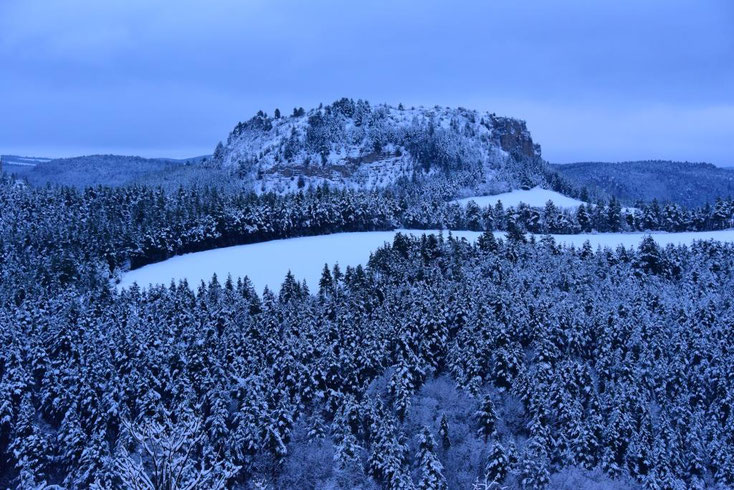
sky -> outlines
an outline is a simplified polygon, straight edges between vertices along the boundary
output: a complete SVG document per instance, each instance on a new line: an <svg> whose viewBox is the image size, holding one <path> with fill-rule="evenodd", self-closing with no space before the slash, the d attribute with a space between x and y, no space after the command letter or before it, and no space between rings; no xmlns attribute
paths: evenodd
<svg viewBox="0 0 734 490"><path fill-rule="evenodd" d="M712 162L718 165L734 165L734 3L730 0L620 0L346 1L227 0L0 0L0 153L55 157L99 153L137 154L144 156L186 157L211 153L238 121L249 119L257 110L290 112L294 106L313 107L345 96L395 104L459 106L525 119L546 160L553 162L665 159Z"/></svg>

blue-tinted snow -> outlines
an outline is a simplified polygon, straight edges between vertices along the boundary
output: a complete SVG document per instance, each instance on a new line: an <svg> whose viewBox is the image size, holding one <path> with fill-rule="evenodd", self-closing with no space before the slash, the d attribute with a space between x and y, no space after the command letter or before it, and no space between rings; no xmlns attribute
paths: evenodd
<svg viewBox="0 0 734 490"><path fill-rule="evenodd" d="M222 282L229 274L234 278L248 276L259 293L267 286L277 291L289 269L299 281L305 279L311 291L316 291L323 267L326 262L331 266L338 263L343 271L346 266L365 265L372 252L387 242L391 242L397 232L417 234L439 232L434 230L397 230L395 231L342 233L271 241L217 249L178 256L128 272L121 277L119 287L128 287L135 283L142 287L154 284L168 284L172 280L186 279L194 288L203 280L208 282L215 273ZM579 247L588 239L594 249L598 246L615 246L636 247L646 234L642 233L604 233L600 234L552 235L557 242ZM651 233L652 238L662 246L670 244L689 244L696 240L714 240L734 242L734 229L720 231L669 233ZM481 232L463 231L452 231L453 236L473 241L480 236ZM495 237L504 238L505 232L495 232Z"/></svg>

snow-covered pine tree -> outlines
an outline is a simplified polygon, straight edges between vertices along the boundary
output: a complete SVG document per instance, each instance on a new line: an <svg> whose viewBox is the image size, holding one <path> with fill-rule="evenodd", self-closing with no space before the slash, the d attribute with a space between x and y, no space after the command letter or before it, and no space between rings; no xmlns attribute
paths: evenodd
<svg viewBox="0 0 734 490"><path fill-rule="evenodd" d="M475 414L478 426L477 433L486 442L488 438L496 433L496 426L497 418L493 401L489 395L485 395L480 403L480 407Z"/></svg>
<svg viewBox="0 0 734 490"><path fill-rule="evenodd" d="M443 490L447 489L447 483L443 473L443 467L436 454L436 447L433 436L428 428L424 426L419 436L419 446L416 458L417 463L420 469L420 476L417 488L423 490Z"/></svg>
<svg viewBox="0 0 734 490"><path fill-rule="evenodd" d="M510 470L510 461L503 446L498 442L492 443L492 445L484 467L484 475L489 482L493 482L500 484L504 481Z"/></svg>
<svg viewBox="0 0 734 490"><path fill-rule="evenodd" d="M439 433L443 450L448 450L451 446L451 442L450 431L449 427L448 420L445 413L441 417L439 429Z"/></svg>

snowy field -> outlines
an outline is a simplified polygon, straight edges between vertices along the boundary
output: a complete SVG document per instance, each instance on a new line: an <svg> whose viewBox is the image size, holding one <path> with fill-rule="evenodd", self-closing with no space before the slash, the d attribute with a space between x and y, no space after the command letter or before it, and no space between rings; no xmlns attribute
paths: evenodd
<svg viewBox="0 0 734 490"><path fill-rule="evenodd" d="M489 205L495 206L498 201L501 201L504 207L517 207L520 203L524 203L532 207L544 207L547 201L551 200L558 208L575 209L585 202L569 197L555 191L545 189L537 187L527 190L515 190L505 193L487 196L478 196L465 198L454 201L452 201L465 206L469 201L473 201L481 207L485 207Z"/></svg>
<svg viewBox="0 0 734 490"><path fill-rule="evenodd" d="M439 233L431 230L395 230L397 231L344 233L279 240L217 249L178 256L128 272L121 277L119 287L128 287L135 283L143 287L155 284L169 284L171 280L187 279L191 287L197 287L201 280L208 281L215 272L222 283L230 273L235 278L248 275L258 292L262 292L265 286L277 291L289 269L299 281L305 279L312 292L318 291L318 282L325 262L331 266L337 262L342 268L367 263L370 253L387 242L391 242L398 231L419 235L425 233ZM636 247L645 235L644 233L608 233L601 234L553 235L557 242L580 247L587 239L594 248L601 246L615 247L621 245L628 247ZM734 229L721 231L670 233L652 233L653 238L662 246L670 244L690 244L694 241L711 239L734 243ZM454 236L473 241L480 236L481 232L461 231L451 231ZM504 238L504 232L495 232L495 236Z"/></svg>

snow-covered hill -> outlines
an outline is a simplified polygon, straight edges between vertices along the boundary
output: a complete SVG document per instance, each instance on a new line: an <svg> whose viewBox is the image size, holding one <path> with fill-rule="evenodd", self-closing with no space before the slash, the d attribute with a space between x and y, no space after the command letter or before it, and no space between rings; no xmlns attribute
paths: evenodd
<svg viewBox="0 0 734 490"><path fill-rule="evenodd" d="M543 208L548 201L552 201L557 207L565 209L576 209L585 202L569 197L557 192L539 187L526 190L515 190L508 192L493 195L469 197L453 201L459 204L464 205L473 200L479 207L494 206L501 201L504 207L516 207L523 203L529 206Z"/></svg>
<svg viewBox="0 0 734 490"><path fill-rule="evenodd" d="M531 189L518 189L498 194L468 197L451 201L464 206L473 201L480 207L495 206L501 201L503 208L517 207L523 204L536 208L544 208L550 200L557 208L573 211L582 205L589 206L595 206L593 204L570 197L555 191L537 186ZM621 210L630 213L634 213L638 209L633 207L622 207Z"/></svg>
<svg viewBox="0 0 734 490"><path fill-rule="evenodd" d="M218 146L213 157L219 164L251 182L258 192L271 191L282 193L324 183L340 188L372 188L389 186L402 178L421 179L446 178L459 187L483 193L507 191L522 184L538 184L543 182L548 168L540 157L540 147L534 143L523 121L460 108L426 107L409 108L380 105L372 106L367 102L342 99L332 104L311 110L295 109L289 117L276 113L273 118L261 112L251 119L236 126L225 143Z"/></svg>

